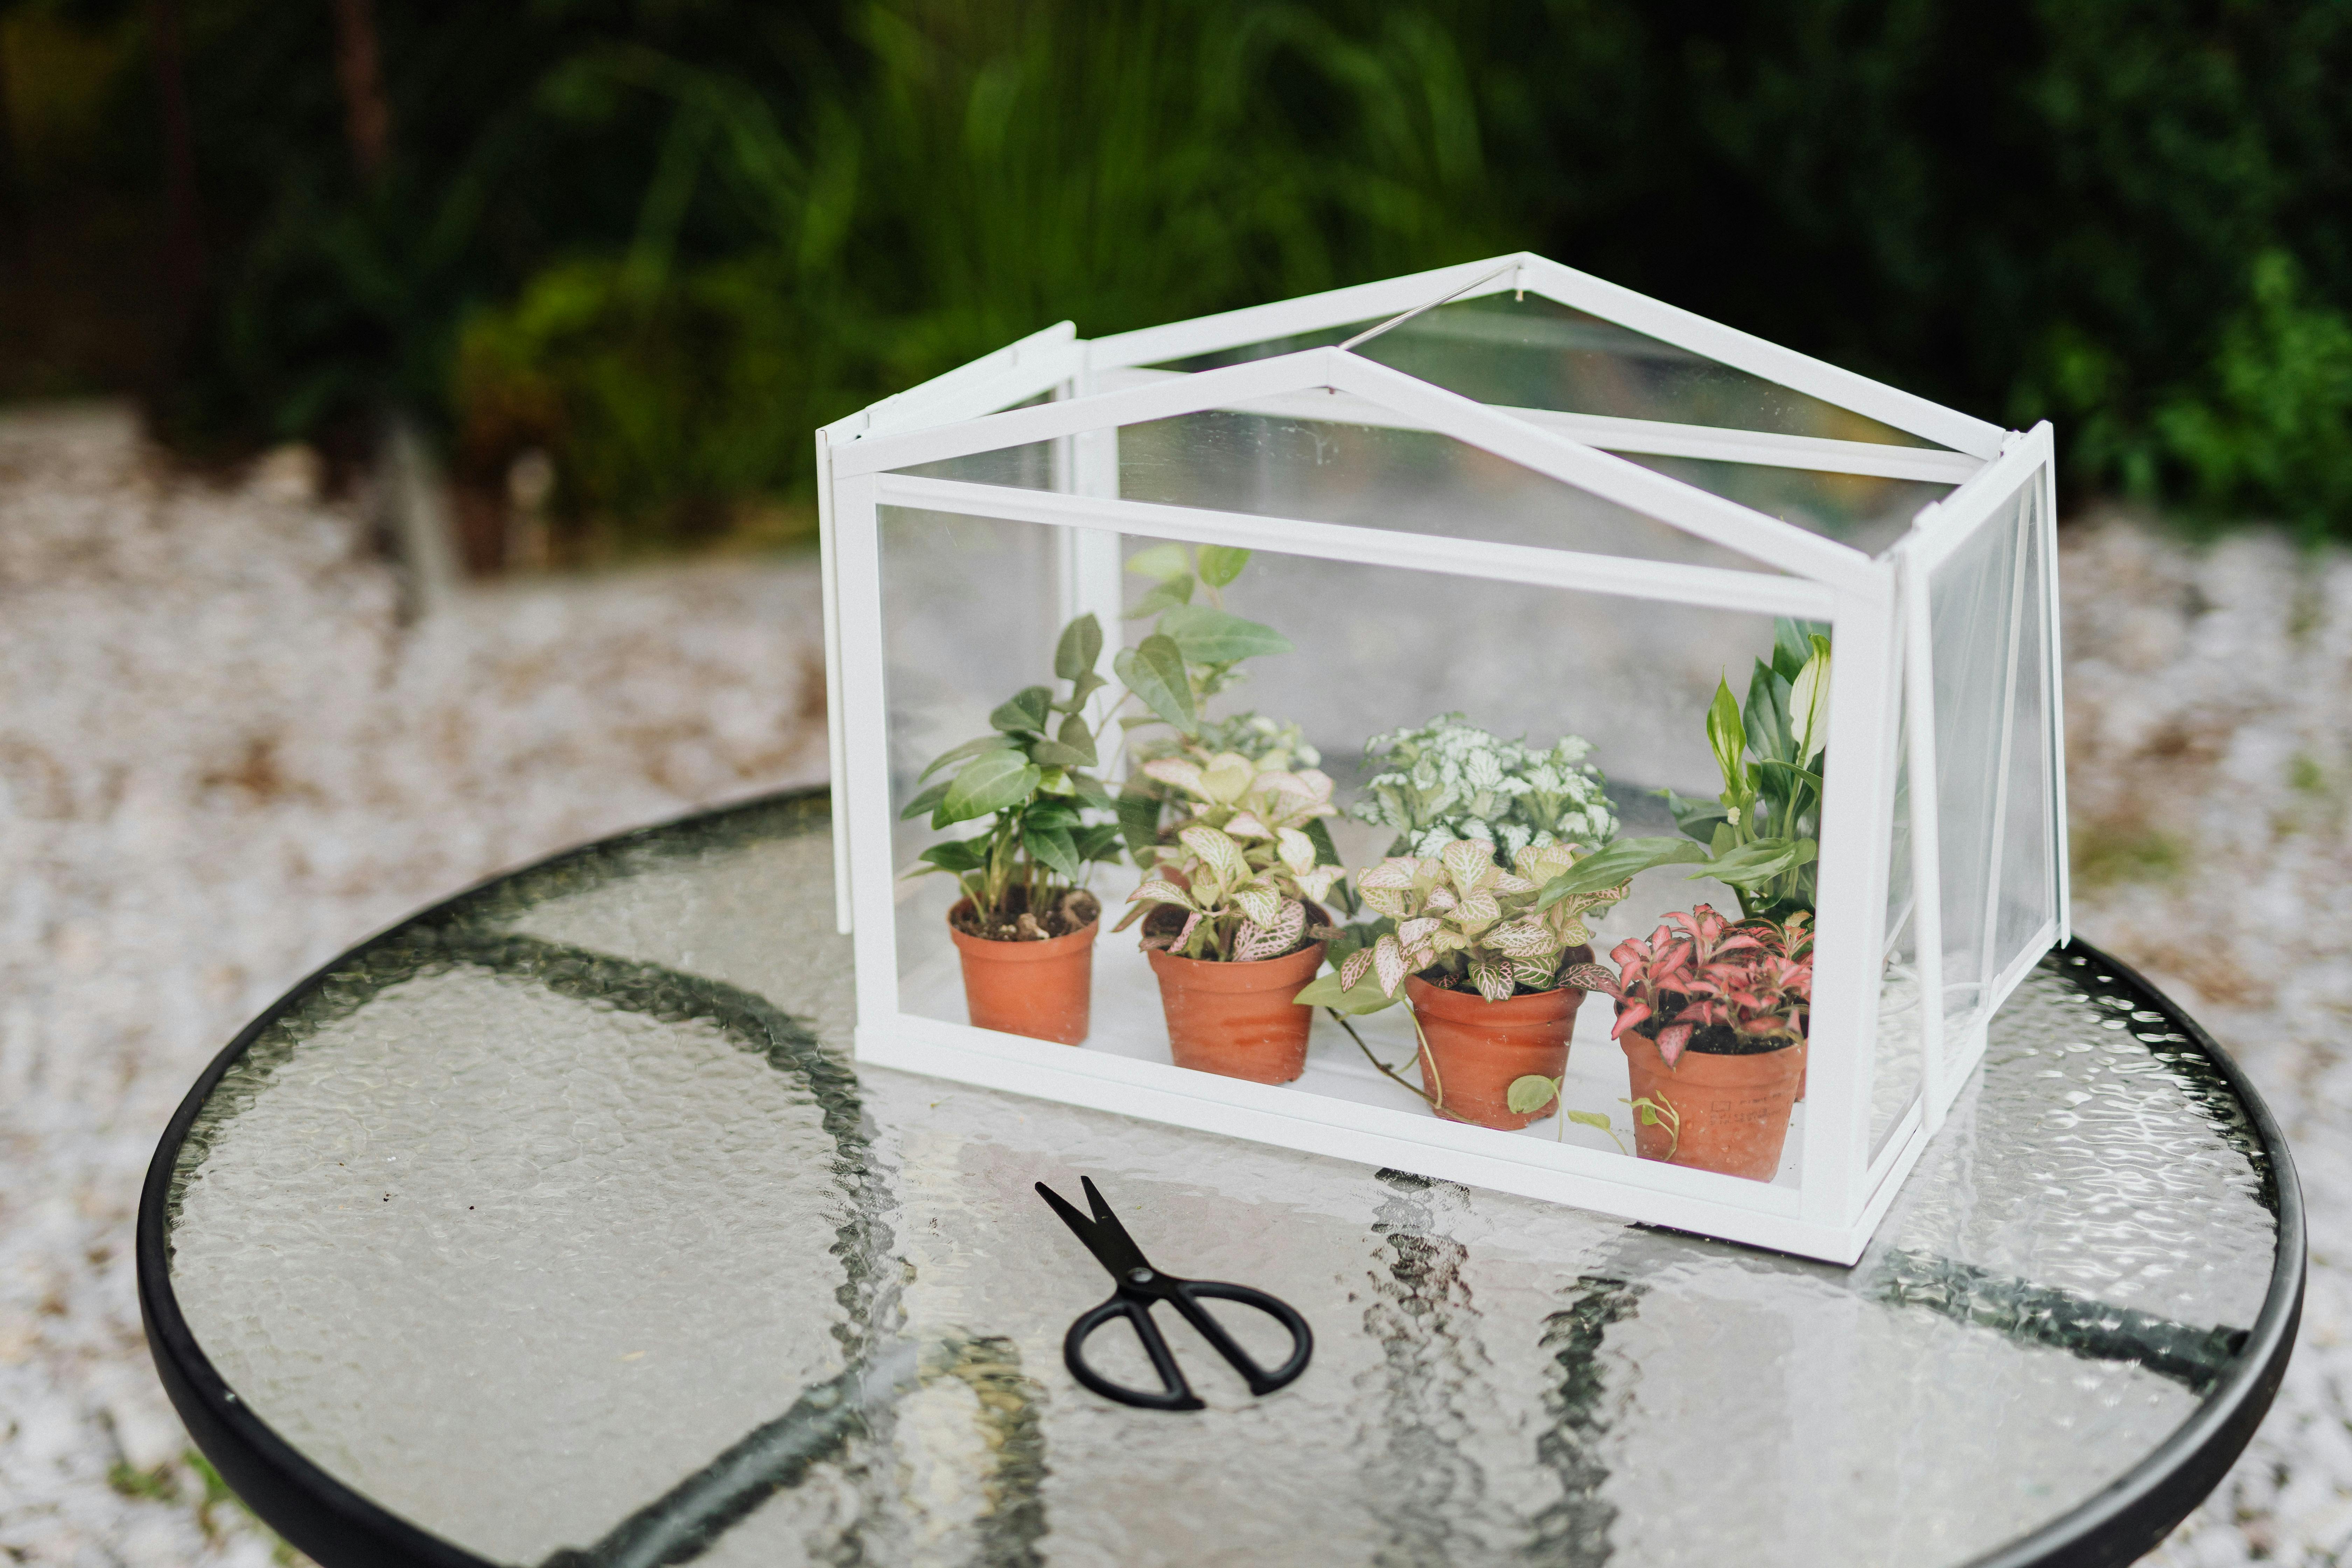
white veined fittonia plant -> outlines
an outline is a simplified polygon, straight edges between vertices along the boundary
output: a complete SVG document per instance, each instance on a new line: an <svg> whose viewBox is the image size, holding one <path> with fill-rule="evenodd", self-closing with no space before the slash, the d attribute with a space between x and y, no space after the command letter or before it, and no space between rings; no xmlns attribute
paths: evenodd
<svg viewBox="0 0 2352 1568"><path fill-rule="evenodd" d="M1510 865L1523 849L1570 843L1590 850L1609 843L1619 826L1599 770L1584 761L1591 744L1578 736L1564 737L1546 752L1472 725L1461 713L1445 713L1422 726L1377 735L1367 744L1366 758L1382 765L1366 783L1349 815L1366 823L1395 829L1391 856L1439 857L1447 844L1466 839L1484 842L1499 864Z"/></svg>

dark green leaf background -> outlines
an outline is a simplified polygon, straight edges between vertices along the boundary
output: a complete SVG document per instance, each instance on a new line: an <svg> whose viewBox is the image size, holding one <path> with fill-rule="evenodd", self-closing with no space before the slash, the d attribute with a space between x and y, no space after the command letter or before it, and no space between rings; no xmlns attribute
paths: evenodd
<svg viewBox="0 0 2352 1568"><path fill-rule="evenodd" d="M180 0L203 255L183 322L161 284L163 185L148 6L120 0L0 0L9 135L0 136L0 397L137 389L184 447L225 452L299 435L346 453L385 405L411 407L439 435L461 479L494 500L518 452L551 453L559 522L663 549L808 509L812 426L1065 317L1094 335L1524 247L2009 426L2057 419L2069 485L2165 498L2201 517L2264 514L2352 534L2352 9L2337 4L2191 5L2174 0L1792 0L1784 4L1355 0L1312 5L1242 1L904 0L811 5L453 3L373 6L393 134L380 174L355 169L336 80L331 5Z"/></svg>

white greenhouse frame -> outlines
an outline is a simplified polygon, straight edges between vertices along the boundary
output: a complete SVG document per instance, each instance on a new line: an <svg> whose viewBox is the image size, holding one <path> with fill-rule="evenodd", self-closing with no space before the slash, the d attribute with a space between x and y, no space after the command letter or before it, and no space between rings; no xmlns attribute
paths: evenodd
<svg viewBox="0 0 2352 1568"><path fill-rule="evenodd" d="M1495 1188L1842 1263L1853 1262L1982 1056L1990 1016L2042 953L2068 938L2051 428L2011 432L1532 255L1522 253L1087 342L1065 322L816 432L838 919L855 935L859 1060ZM1055 531L1060 614L1096 613L1108 628L1122 617L1122 532L1830 622L1837 644L1822 819L1809 1097L1797 1184L1761 1184L915 1016L900 1006L885 667L880 514L885 506L1042 525ZM1887 911L1899 770L1908 769L1911 939L1922 999L1947 998L1930 590L1937 568L1985 530L2006 523L2013 580L2005 667L2011 690L2021 681L2021 627L2038 617L2049 794L2047 919L2000 975L1979 980L1966 1008L1920 1007L1921 1092L1873 1153L1870 1083L1891 934ZM1777 568L1781 574L1123 500L1118 496L1118 427L1210 410L1241 410L1436 432ZM1487 405L1339 347L1313 348L1188 374L1147 367L1511 290L1537 295L1937 444L1931 448ZM1877 558L1617 456L1682 457L1956 485ZM903 474L917 464L1055 442L1055 489L1029 489ZM1999 868L2013 710L2004 697L1985 921L1990 933L2004 888ZM2029 557L2045 590L2025 601Z"/></svg>

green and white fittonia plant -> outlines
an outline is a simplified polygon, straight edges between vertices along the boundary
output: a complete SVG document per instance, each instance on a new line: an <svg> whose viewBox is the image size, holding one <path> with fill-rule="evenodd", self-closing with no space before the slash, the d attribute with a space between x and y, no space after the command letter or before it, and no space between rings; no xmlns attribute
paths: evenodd
<svg viewBox="0 0 2352 1568"><path fill-rule="evenodd" d="M1095 616L1087 614L1071 622L1061 634L1055 657L1055 675L1070 689L1059 700L1046 685L1027 687L991 712L991 732L952 748L931 762L921 779L954 770L914 797L900 814L906 819L928 815L934 829L986 818L987 829L973 837L940 843L922 852L919 875L940 871L956 877L971 903L974 934L1013 940L1057 936L1090 922L1098 905L1082 887L1089 863L1117 863L1119 834L1115 823L1086 823L1084 810L1113 805L1108 788L1089 771L1098 764L1097 734L1084 714L1088 699L1107 683L1097 670L1105 638Z"/></svg>
<svg viewBox="0 0 2352 1568"><path fill-rule="evenodd" d="M1397 833L1388 850L1391 856L1436 857L1455 840L1480 840L1499 865L1511 865L1521 850L1570 843L1591 850L1608 843L1619 826L1599 770L1584 761L1591 747L1583 739L1569 735L1541 752L1469 723L1461 713L1447 713L1423 725L1376 736L1367 744L1366 758L1381 770L1368 780L1349 815Z"/></svg>

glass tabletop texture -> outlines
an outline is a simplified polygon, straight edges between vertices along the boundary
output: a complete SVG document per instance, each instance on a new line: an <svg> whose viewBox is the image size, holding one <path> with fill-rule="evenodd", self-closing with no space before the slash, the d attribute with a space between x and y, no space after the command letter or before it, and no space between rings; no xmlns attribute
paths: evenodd
<svg viewBox="0 0 2352 1568"><path fill-rule="evenodd" d="M452 1563L634 1563L1956 1564L2085 1537L2068 1524L2168 1480L2157 1460L2267 1401L2253 1359L2283 1354L2302 1264L2292 1176L2258 1106L2171 1012L2079 946L2052 955L1995 1021L1985 1064L1858 1265L1847 1269L1629 1225L1606 1215L852 1063L849 942L833 931L829 828L823 800L793 796L625 837L486 885L356 950L292 994L217 1064L158 1160L159 1275L142 1283L199 1388L274 1434L291 1487L342 1488ZM1080 1389L1062 1363L1062 1335L1109 1281L1032 1189L1040 1179L1072 1196L1091 1174L1156 1265L1273 1291L1313 1324L1315 1362L1290 1388L1256 1399L1171 1311L1158 1317L1209 1409L1184 1415L1124 1408ZM1150 1382L1132 1335L1108 1330L1092 1351L1112 1375ZM1270 1364L1287 1338L1236 1310L1223 1317Z"/></svg>

